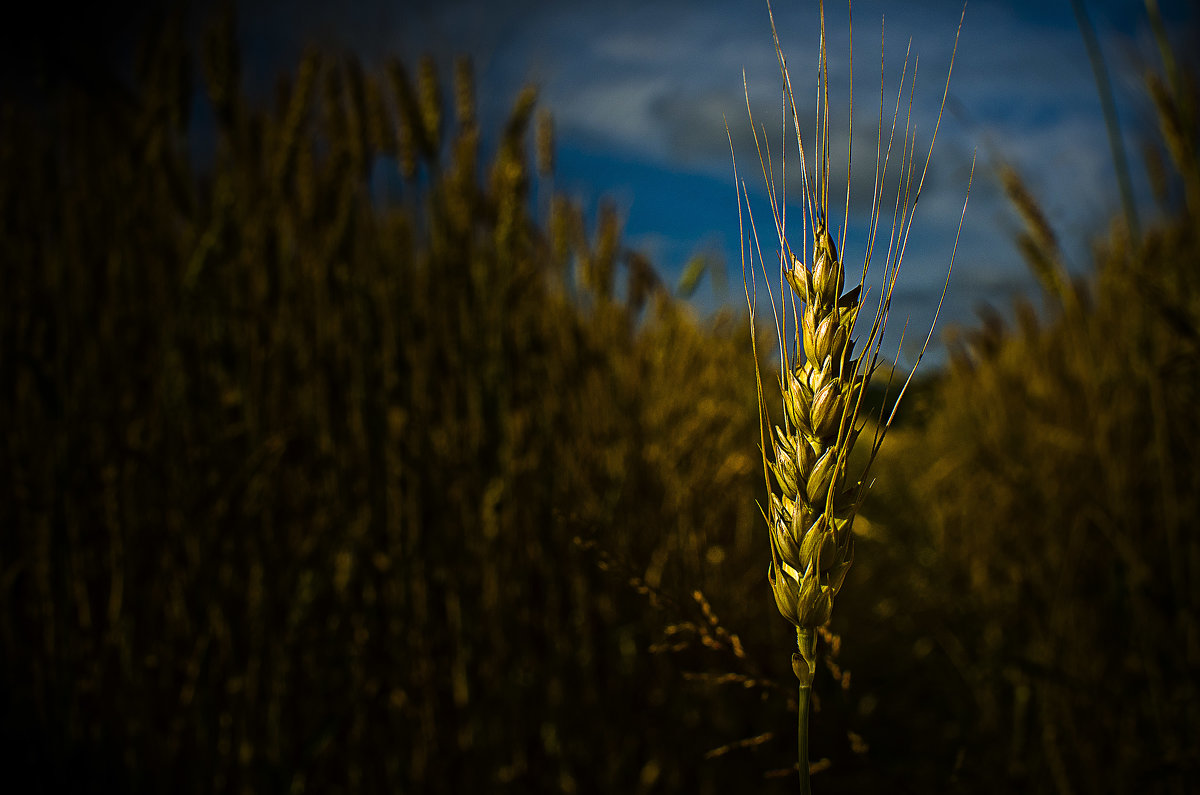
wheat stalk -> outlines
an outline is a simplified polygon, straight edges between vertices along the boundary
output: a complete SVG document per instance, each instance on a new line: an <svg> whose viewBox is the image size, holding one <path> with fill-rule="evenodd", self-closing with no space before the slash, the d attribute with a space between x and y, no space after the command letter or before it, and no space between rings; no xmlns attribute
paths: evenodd
<svg viewBox="0 0 1200 795"><path fill-rule="evenodd" d="M742 233L742 263L757 375L763 472L769 499L763 514L768 526L771 552L767 578L780 613L796 627L798 651L792 655L792 667L799 681L799 766L802 793L810 792L808 757L808 707L816 666L817 630L827 622L853 560L853 523L868 487L867 475L932 335L948 287L958 235L938 307L916 361L886 418L880 413L866 466L859 472L849 471L850 454L866 423L861 418L863 396L880 362L879 352L915 209L924 183L945 104L958 41L957 33L938 117L919 175L916 169L915 126L912 115L916 60L910 76L907 52L891 122L885 142L882 34L880 107L874 193L861 275L857 284L845 292L846 272L839 251L844 245L850 221L849 164L846 179L846 202L839 246L829 228L830 208L828 69L823 1L820 5L820 40L816 108L815 159L811 172L787 65L768 1L772 34L802 169L804 247L799 257L787 242L785 197L777 195L766 134L755 126L745 79L746 102L779 243L780 300L777 304L770 285L745 184L734 174L739 192L739 228ZM782 424L772 426L757 361L755 255L770 295L780 352L778 388L782 404ZM884 187L894 145L898 143L900 168L880 290L871 327L857 357L855 327L869 290L864 287L884 209ZM850 24L850 123L853 130L853 28ZM896 129L906 92L909 100L903 131ZM750 223L752 247L747 251L742 206Z"/></svg>

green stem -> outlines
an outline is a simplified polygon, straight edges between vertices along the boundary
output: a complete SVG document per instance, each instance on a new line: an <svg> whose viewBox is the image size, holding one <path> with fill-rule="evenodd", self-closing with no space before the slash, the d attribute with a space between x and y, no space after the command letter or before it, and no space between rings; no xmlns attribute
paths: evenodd
<svg viewBox="0 0 1200 795"><path fill-rule="evenodd" d="M812 629L797 628L798 653L794 654L792 659L793 669L799 681L798 700L798 750L800 789L801 795L811 795L808 746L809 734L809 706L811 698L811 690L816 668L816 647L817 635Z"/></svg>
<svg viewBox="0 0 1200 795"><path fill-rule="evenodd" d="M799 685L798 750L800 790L801 795L810 795L811 791L808 758L808 745L809 723L808 717L811 686Z"/></svg>

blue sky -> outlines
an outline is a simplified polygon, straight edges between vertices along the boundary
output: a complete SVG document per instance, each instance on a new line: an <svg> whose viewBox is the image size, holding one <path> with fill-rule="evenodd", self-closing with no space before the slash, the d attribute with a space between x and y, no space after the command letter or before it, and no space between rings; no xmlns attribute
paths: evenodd
<svg viewBox="0 0 1200 795"><path fill-rule="evenodd" d="M344 4L258 0L240 4L239 23L250 81L266 88L310 44L356 53L369 67L395 55L411 62L427 51L442 63L444 77L454 56L468 53L474 61L484 129L497 129L521 86L533 82L556 121L558 162L555 186L593 208L601 198L615 202L625 220L626 243L650 255L668 283L674 283L684 263L697 252L723 257L729 277L728 301L741 301L736 197L725 125L727 119L760 225L768 219L760 172L756 168L743 88L744 70L754 113L779 152L782 135L781 90L765 0L628 2L624 0L384 2L373 0ZM1043 204L1076 270L1086 267L1088 244L1121 207L1094 78L1069 0L1005 3L974 0L967 7L948 102L897 292L895 324L910 316L915 328L927 325L941 290L975 150L979 159L943 321L969 323L981 302L1004 308L1012 294L1033 290L1013 241L1017 223L997 187L993 166L999 157L1017 166ZM849 243L843 257L851 271L862 266L862 237L870 204L879 109L881 21L884 25L884 74L890 112L907 46L920 59L913 113L921 145L928 145L962 8L956 0L890 4L860 0L854 4L855 147ZM1150 127L1152 113L1140 90L1142 72L1157 57L1142 3L1092 0L1087 4L1109 67L1144 215L1152 208L1138 153ZM816 2L776 0L773 10L804 113L811 114L818 37ZM848 34L846 6L831 2L826 10L835 138L845 140ZM1161 0L1163 13L1175 33L1191 30L1192 9L1173 0ZM834 192L841 202L845 171L845 146L834 150ZM714 306L722 297L704 289L695 298L702 310ZM762 246L775 250L774 232L764 229Z"/></svg>

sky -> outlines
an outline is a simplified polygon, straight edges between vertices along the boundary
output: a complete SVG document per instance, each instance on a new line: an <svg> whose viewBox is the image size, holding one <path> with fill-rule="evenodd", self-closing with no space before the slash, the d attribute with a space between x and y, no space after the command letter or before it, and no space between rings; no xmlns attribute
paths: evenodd
<svg viewBox="0 0 1200 795"><path fill-rule="evenodd" d="M593 209L602 200L616 203L629 246L649 255L668 284L674 284L687 260L700 253L724 262L728 286L723 294L705 286L694 299L701 310L744 300L737 197L727 127L769 262L778 249L747 113L746 90L755 121L765 129L775 155L784 151L782 87L765 0L572 0L420 2L286 3L260 0L239 6L242 40L263 75L293 63L306 43L354 53L370 67L393 55L411 62L426 52L437 57L446 76L453 56L469 54L475 67L484 128L497 129L521 86L532 83L555 120L558 146L555 186ZM1016 293L1033 294L1033 284L1013 241L1019 226L994 176L999 162L1012 163L1042 202L1075 272L1086 272L1089 246L1121 209L1115 173L1092 68L1069 0L1002 2L974 0L966 8L945 111L906 253L893 309L895 329L908 319L914 329L927 327L941 294L967 189L972 156L978 159L941 323L970 324L983 303L1004 309ZM937 116L963 7L957 0L893 3L858 1L853 6L854 143L850 217L844 260L851 274L861 270L870 215L880 105L881 45L885 114L889 123L907 50L917 80L912 105L917 141L924 152ZM1143 3L1089 0L1087 8L1107 63L1143 215L1154 208L1138 154L1152 128L1152 111L1140 90L1143 70L1158 63ZM804 132L811 147L819 30L816 2L776 0L772 10L797 93ZM851 29L845 5L830 3L826 11L831 96L834 227L843 227ZM1175 36L1190 28L1194 8L1167 0L1161 8ZM798 163L793 160L788 183L792 241L800 240ZM911 360L919 334L911 333L903 356ZM795 157L793 133L786 149Z"/></svg>
<svg viewBox="0 0 1200 795"><path fill-rule="evenodd" d="M728 286L723 294L705 284L693 299L700 311L744 301L737 197L727 126L769 261L778 249L747 113L747 91L755 121L766 131L773 155L788 151L789 241L800 241L799 173L793 132L783 130L782 88L765 0L438 0L357 0L346 2L243 0L236 6L246 80L251 91L270 98L277 75L293 69L307 45L355 55L370 69L395 56L413 65L423 53L436 56L445 85L455 56L470 55L475 69L483 130L498 130L522 86L537 85L540 105L554 116L557 138L555 187L593 210L602 201L614 202L624 223L626 245L649 255L667 284L674 284L686 262L699 253L724 262ZM972 156L978 160L941 324L970 324L983 303L1003 309L1017 293L1033 295L1033 284L1013 241L1019 225L997 184L997 163L1015 165L1045 209L1076 272L1087 272L1089 246L1121 209L1115 173L1092 68L1069 0L971 1L965 11L945 111L897 286L893 324L926 328L941 293L967 188ZM890 122L906 52L917 79L912 104L917 143L924 152L937 115L963 6L956 0L903 3L859 0L853 5L854 141L850 216L844 260L850 273L861 270L870 215L880 109L881 44L885 115ZM1141 90L1143 70L1159 65L1144 6L1139 0L1085 0L1108 66L1142 215L1154 209L1139 153L1153 128L1153 112ZM775 20L797 93L805 144L811 148L819 28L816 0L774 0ZM826 10L833 136L833 226L843 226L850 30L846 5L830 2ZM1195 6L1184 0L1159 0L1170 31L1195 52ZM122 29L107 14L93 13L64 52L79 49L95 29ZM139 0L121 0L112 9L136 8ZM201 20L211 6L201 1L194 14Z"/></svg>

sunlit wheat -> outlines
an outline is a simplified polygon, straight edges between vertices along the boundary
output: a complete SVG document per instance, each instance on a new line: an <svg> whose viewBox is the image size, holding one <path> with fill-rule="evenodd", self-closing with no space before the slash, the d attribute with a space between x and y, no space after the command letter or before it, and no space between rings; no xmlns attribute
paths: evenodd
<svg viewBox="0 0 1200 795"><path fill-rule="evenodd" d="M779 344L778 387L783 421L773 424L759 371L760 445L769 503L763 511L769 530L771 554L768 578L778 609L797 629L798 649L792 664L800 683L800 777L803 792L809 791L807 760L807 708L816 666L816 630L829 620L834 602L853 561L853 523L869 484L867 475L907 387L929 343L937 317L936 312L915 365L896 395L890 412L875 423L868 461L862 469L850 467L851 451L866 425L862 399L880 363L879 353L914 214L929 167L953 66L953 54L937 119L923 162L918 158L913 103L917 63L906 55L890 120L886 126L882 58L879 120L872 211L866 223L866 246L859 280L848 289L842 256L850 219L849 164L846 179L845 209L840 230L831 229L829 95L824 9L821 3L815 146L806 147L789 72L770 7L771 29L802 172L802 242L798 251L789 242L783 184L786 156L781 158L779 190L765 131L750 118L778 242L779 299L771 289L765 260L745 183L738 180L740 229L744 210L750 233L743 236L742 263L756 361L758 304L756 270L764 275ZM878 245L885 255L877 298L872 306L866 281ZM874 313L863 345L859 346L855 326L864 306ZM882 220L892 215L887 239L877 239ZM853 129L853 79L851 75L849 110ZM895 155L898 175L888 173ZM897 127L905 104L903 127ZM894 184L894 205L888 202Z"/></svg>

